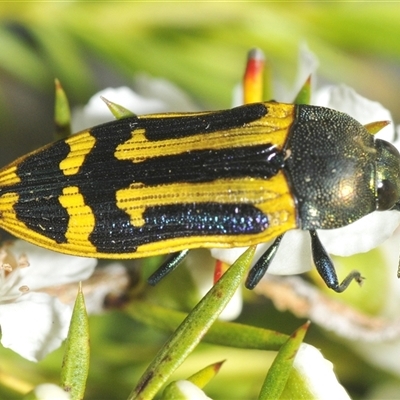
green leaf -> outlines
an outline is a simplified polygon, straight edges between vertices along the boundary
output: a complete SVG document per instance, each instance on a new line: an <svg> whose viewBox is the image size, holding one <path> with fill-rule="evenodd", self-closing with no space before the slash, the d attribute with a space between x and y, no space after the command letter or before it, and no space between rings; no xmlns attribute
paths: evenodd
<svg viewBox="0 0 400 400"><path fill-rule="evenodd" d="M61 373L61 387L71 394L71 400L83 399L84 395L89 368L89 357L90 353L89 336L89 327L87 314L81 286L80 285L73 311L70 326L66 343Z"/></svg>
<svg viewBox="0 0 400 400"><path fill-rule="evenodd" d="M294 332L280 350L269 370L261 390L259 397L260 400L275 400L280 398L283 392L292 369L294 359L299 348L302 343L310 323L308 322L304 324Z"/></svg>
<svg viewBox="0 0 400 400"><path fill-rule="evenodd" d="M203 341L213 344L240 348L277 351L288 339L287 335L274 331L232 322L220 321L218 319L204 336ZM137 301L127 306L125 310L133 319L151 327L172 333L181 322L187 317L186 313L181 312L145 302Z"/></svg>
<svg viewBox="0 0 400 400"><path fill-rule="evenodd" d="M181 324L172 336L159 352L145 372L136 387L129 396L129 400L138 399L152 399L157 392L170 376L183 362L190 353L197 345L225 307L239 286L249 267L253 258L255 250L253 245L235 262L199 303Z"/></svg>
<svg viewBox="0 0 400 400"><path fill-rule="evenodd" d="M219 371L224 361L220 362L209 365L186 379L185 386L189 385L190 386L189 382L193 384L192 389L188 392L182 392L182 387L181 382L171 382L164 390L161 398L164 400L173 400L186 399L191 398L190 394L194 395L192 396L200 395L201 389L209 383L216 375ZM197 394L193 394L194 391Z"/></svg>
<svg viewBox="0 0 400 400"><path fill-rule="evenodd" d="M101 98L107 106L113 115L116 119L121 119L129 117L135 116L135 114L129 110L124 107L105 98L101 96Z"/></svg>
<svg viewBox="0 0 400 400"><path fill-rule="evenodd" d="M311 76L309 76L305 83L303 85L299 92L294 100L294 104L310 104L311 98Z"/></svg>
<svg viewBox="0 0 400 400"><path fill-rule="evenodd" d="M219 371L224 361L220 361L222 362L215 363L207 366L191 376L187 379L189 381L196 385L197 387L202 388L208 384L216 375Z"/></svg>
<svg viewBox="0 0 400 400"><path fill-rule="evenodd" d="M69 104L68 99L63 89L59 80L55 78L55 117L54 115L56 130L56 139L64 139L71 135L71 116Z"/></svg>

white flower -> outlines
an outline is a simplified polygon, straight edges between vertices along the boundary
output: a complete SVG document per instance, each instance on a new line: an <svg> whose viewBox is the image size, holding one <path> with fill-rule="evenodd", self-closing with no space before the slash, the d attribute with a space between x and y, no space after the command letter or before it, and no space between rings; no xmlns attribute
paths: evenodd
<svg viewBox="0 0 400 400"><path fill-rule="evenodd" d="M3 258L0 274L1 283L0 288L0 323L2 335L1 342L4 347L9 348L31 361L38 361L50 352L56 349L67 336L71 314L71 307L62 303L56 298L40 291L52 286L61 285L72 282L78 282L86 279L92 274L97 262L95 259L77 257L65 255L42 249L21 240L11 243L7 249L8 256Z"/></svg>
<svg viewBox="0 0 400 400"><path fill-rule="evenodd" d="M116 88L107 88L99 92L92 96L87 105L74 109L72 116L72 131L76 132L98 124L113 120L113 116L104 102L101 97L118 104L138 115L151 113L195 111L199 109L183 91L176 86L164 79L158 78L150 78L145 75L138 75L134 80L133 85L137 90L133 90L127 86Z"/></svg>
<svg viewBox="0 0 400 400"><path fill-rule="evenodd" d="M36 400L68 400L71 398L70 394L66 392L60 387L54 384L46 383L45 384L41 384L36 387L33 391L33 394Z"/></svg>
<svg viewBox="0 0 400 400"><path fill-rule="evenodd" d="M302 383L301 390L304 391L301 398L330 399L334 400L351 399L343 387L338 381L333 371L333 367L332 363L324 358L319 350L318 350L313 346L303 343L300 347L294 359L293 367Z"/></svg>
<svg viewBox="0 0 400 400"><path fill-rule="evenodd" d="M211 400L200 388L193 383L187 380L179 380L174 382L173 382L166 387L163 398L171 399L175 399L200 400Z"/></svg>

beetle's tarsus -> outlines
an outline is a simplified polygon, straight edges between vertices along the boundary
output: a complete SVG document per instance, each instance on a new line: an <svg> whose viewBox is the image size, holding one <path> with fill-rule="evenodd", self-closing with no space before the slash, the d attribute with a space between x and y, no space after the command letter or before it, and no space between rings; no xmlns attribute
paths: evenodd
<svg viewBox="0 0 400 400"><path fill-rule="evenodd" d="M360 271L359 273L356 269L346 276L347 277L343 280L341 284L337 284L336 287L330 287L334 290L339 293L344 292L342 291L346 290L350 283L354 280L361 286L365 278L361 276Z"/></svg>

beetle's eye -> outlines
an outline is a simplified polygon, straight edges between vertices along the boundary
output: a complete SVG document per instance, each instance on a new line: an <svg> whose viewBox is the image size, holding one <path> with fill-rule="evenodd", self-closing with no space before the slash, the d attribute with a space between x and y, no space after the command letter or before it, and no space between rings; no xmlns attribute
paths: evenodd
<svg viewBox="0 0 400 400"><path fill-rule="evenodd" d="M380 183L377 189L377 195L378 193L377 202L377 210L383 211L391 209L398 200L397 186L388 180L384 180L380 182Z"/></svg>
<svg viewBox="0 0 400 400"><path fill-rule="evenodd" d="M377 139L375 142L375 147L377 151L376 170L376 209L382 211L391 209L400 198L400 157L399 153L395 147L389 143L385 141Z"/></svg>

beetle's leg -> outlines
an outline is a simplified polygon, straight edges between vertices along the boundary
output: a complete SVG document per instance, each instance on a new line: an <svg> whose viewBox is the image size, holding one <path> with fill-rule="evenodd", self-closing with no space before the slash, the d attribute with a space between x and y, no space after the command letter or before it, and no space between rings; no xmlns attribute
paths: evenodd
<svg viewBox="0 0 400 400"><path fill-rule="evenodd" d="M183 250L178 252L172 253L168 259L149 277L147 281L150 285L154 286L160 281L168 274L178 267L179 265L184 259L188 255L189 250Z"/></svg>
<svg viewBox="0 0 400 400"><path fill-rule="evenodd" d="M264 253L255 264L251 270L250 270L246 280L245 286L250 290L254 288L264 276L278 249L280 243L283 236L283 235L278 236L272 244Z"/></svg>
<svg viewBox="0 0 400 400"><path fill-rule="evenodd" d="M320 275L328 287L339 293L344 291L348 286L353 279L357 281L360 285L363 279L360 273L355 270L348 274L346 278L339 284L338 278L332 261L323 246L319 239L315 230L310 230L312 252L314 263Z"/></svg>

